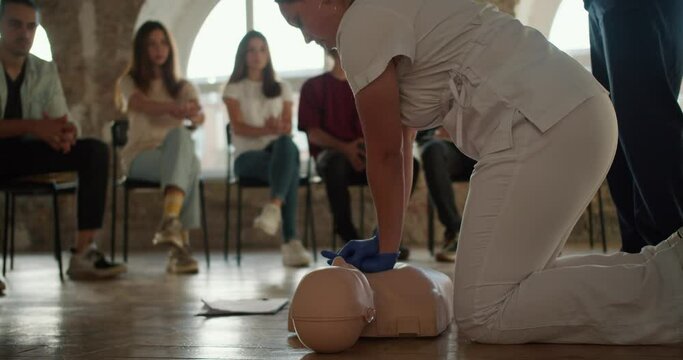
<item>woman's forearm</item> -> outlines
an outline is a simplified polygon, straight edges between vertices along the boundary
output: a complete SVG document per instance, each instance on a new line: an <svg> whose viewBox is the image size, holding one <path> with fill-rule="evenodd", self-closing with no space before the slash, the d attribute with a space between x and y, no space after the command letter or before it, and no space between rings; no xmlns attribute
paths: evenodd
<svg viewBox="0 0 683 360"><path fill-rule="evenodd" d="M37 123L33 121L27 120L2 120L0 123L0 138L8 138L22 136L32 134Z"/></svg>
<svg viewBox="0 0 683 360"><path fill-rule="evenodd" d="M397 253L401 241L405 210L405 200L404 193L405 183L404 176L388 176L391 174L403 174L404 170L404 160L401 152L380 156L376 156L368 153L368 159L367 174L369 184L375 205L377 215L380 240L380 253Z"/></svg>
<svg viewBox="0 0 683 360"><path fill-rule="evenodd" d="M147 97L143 95L138 93L131 96L129 103L129 108L135 111L138 111L153 117L158 117L170 114L172 105L172 102L164 101L157 101L148 99Z"/></svg>
<svg viewBox="0 0 683 360"><path fill-rule="evenodd" d="M242 123L235 122L232 126L234 134L247 137L259 137L273 134L271 130L265 127L256 127Z"/></svg>

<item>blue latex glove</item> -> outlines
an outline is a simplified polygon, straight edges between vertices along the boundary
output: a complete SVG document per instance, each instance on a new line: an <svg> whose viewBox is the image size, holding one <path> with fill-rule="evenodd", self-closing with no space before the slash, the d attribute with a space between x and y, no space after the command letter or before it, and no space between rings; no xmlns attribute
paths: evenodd
<svg viewBox="0 0 683 360"><path fill-rule="evenodd" d="M347 262L363 272L378 272L393 269L398 257L398 253L379 253L379 237L376 232L370 239L364 240L354 240L350 241L337 253L331 251L325 250L321 252L322 256L328 259L328 264L331 265L334 258L340 255Z"/></svg>

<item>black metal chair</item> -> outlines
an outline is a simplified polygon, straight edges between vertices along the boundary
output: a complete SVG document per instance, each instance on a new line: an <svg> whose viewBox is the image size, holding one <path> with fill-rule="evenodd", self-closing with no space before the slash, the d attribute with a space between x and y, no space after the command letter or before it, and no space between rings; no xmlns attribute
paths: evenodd
<svg viewBox="0 0 683 360"><path fill-rule="evenodd" d="M427 202L428 206L427 210L428 220L428 242L427 246L431 256L434 256L435 238L434 220L435 216L435 207L432 199L428 191L427 194ZM469 182L470 177L471 173L467 173L462 176L451 179L452 183L463 182Z"/></svg>
<svg viewBox="0 0 683 360"><path fill-rule="evenodd" d="M129 208L129 202L130 192L136 190L149 189L147 190L160 189L161 184L157 182L151 182L143 180L131 179L124 176L118 178L118 150L127 143L128 119L115 120L111 126L113 163L112 168L112 211L111 234L111 258L113 262L115 258L117 199L117 188L122 186L124 193L124 216L123 220L124 224L123 235L123 254L124 262L128 261ZM200 178L199 185L200 196L201 218L204 250L207 268L210 266L210 254L208 238L208 230L206 218L204 187L204 181Z"/></svg>
<svg viewBox="0 0 683 360"><path fill-rule="evenodd" d="M236 258L238 266L241 265L241 252L242 244L241 240L242 222L242 193L243 189L257 188L267 188L271 185L258 179L244 178L237 178L232 171L232 142L231 123L226 124L227 154L227 163L226 188L225 211L224 256L224 260L228 260L229 247L231 190L231 185L237 185L237 221L235 233L236 239ZM312 166L312 162L308 161L307 176L300 178L299 187L306 187L304 226L304 231L303 242L304 246L308 246L309 236L311 241L311 250L313 254L314 261L317 261L317 249L312 202L312 185L320 182L320 178L311 176Z"/></svg>
<svg viewBox="0 0 683 360"><path fill-rule="evenodd" d="M27 196L49 195L52 197L53 219L54 256L58 263L60 280L63 281L63 271L62 252L60 232L59 209L58 196L62 194L75 194L78 185L77 181L71 173L53 173L16 179L0 183L0 192L5 193L5 210L4 225L3 248L3 266L2 271L3 277L6 273L6 264L8 249L10 254L10 269L14 269L14 240L16 213L15 203L16 197Z"/></svg>

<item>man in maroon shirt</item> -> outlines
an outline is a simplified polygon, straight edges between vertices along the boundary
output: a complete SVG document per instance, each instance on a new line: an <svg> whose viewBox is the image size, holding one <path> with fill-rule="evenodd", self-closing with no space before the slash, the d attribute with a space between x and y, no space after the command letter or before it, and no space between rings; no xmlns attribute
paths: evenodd
<svg viewBox="0 0 683 360"><path fill-rule="evenodd" d="M323 178L336 226L335 231L345 242L361 238L351 220L350 194L347 188L351 185L367 184L365 169L365 155L363 134L353 95L340 64L338 56L333 50L328 53L334 58L334 66L331 71L307 80L302 87L300 97L298 129L308 134L310 152L315 158L319 175ZM415 160L414 167L413 188L416 182L419 165ZM407 250L401 248L402 257L407 257Z"/></svg>

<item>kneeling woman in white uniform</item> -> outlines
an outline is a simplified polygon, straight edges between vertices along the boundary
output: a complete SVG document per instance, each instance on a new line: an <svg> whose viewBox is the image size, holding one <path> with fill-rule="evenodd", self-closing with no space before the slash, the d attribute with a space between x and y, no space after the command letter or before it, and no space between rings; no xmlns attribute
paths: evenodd
<svg viewBox="0 0 683 360"><path fill-rule="evenodd" d="M672 343L681 341L683 312L683 242L678 232L656 247L647 247L639 254L593 255L557 258L569 234L604 179L612 161L617 143L617 122L608 94L579 64L549 43L541 34L493 8L466 0L277 0L286 21L302 30L306 40L337 48L357 102L367 146L367 172L379 223L379 237L351 242L338 253L349 262L367 272L388 270L395 264L410 187L412 169L411 151L415 130L444 126L462 152L478 161L471 182L460 235L455 272L455 315L458 328L471 340L490 343L514 343L537 342L633 344Z"/></svg>

